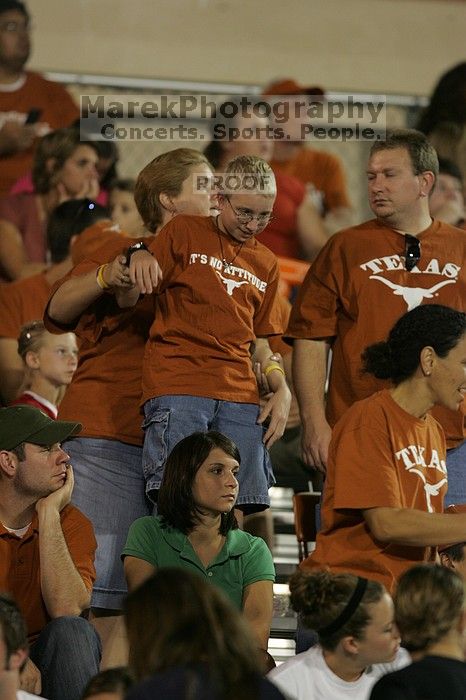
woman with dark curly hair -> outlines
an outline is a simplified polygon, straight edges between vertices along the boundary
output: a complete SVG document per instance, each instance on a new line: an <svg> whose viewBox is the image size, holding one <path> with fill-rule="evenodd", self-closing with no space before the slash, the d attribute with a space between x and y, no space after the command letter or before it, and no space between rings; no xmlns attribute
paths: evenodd
<svg viewBox="0 0 466 700"><path fill-rule="evenodd" d="M434 560L436 545L465 541L466 514L443 515L443 498L447 488L445 438L442 428L428 412L437 403L454 411L461 409L466 389L466 314L444 306L431 304L418 306L401 317L391 330L387 340L368 347L362 355L364 370L381 379L391 380L392 386L352 405L335 426L329 450L329 461L322 508L322 531L317 535L316 549L303 564L306 569L329 567L332 572L348 572L380 581L392 592L400 575L413 564Z"/></svg>
<svg viewBox="0 0 466 700"><path fill-rule="evenodd" d="M399 581L395 598L395 617L404 645L416 660L413 664L397 672L388 674L376 684L371 695L372 700L463 700L466 696L466 671L464 641L466 626L464 581L454 571L438 565L417 565L404 573Z"/></svg>
<svg viewBox="0 0 466 700"><path fill-rule="evenodd" d="M394 609L391 597L380 583L350 574L332 574L326 571L308 573L297 571L290 580L291 605L301 616L302 623L310 629L317 631L319 641L317 645L287 661L271 672L269 676L290 700L316 700L324 697L333 700L366 700L373 684L382 674L408 663L408 654L399 648L400 637L394 621ZM392 661L390 667L382 666Z"/></svg>

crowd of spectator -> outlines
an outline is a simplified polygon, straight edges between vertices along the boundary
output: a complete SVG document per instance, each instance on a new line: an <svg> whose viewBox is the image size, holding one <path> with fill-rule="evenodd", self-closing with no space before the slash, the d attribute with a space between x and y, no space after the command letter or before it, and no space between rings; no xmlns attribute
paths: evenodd
<svg viewBox="0 0 466 700"><path fill-rule="evenodd" d="M25 68L30 54L30 14L21 0L0 1L0 699L107 700L258 698L268 699L459 700L466 697L464 567L466 539L466 284L465 179L466 63L442 75L415 129L392 129L371 145L366 174L371 220L357 223L341 160L300 138L295 106L303 98L315 107L328 99L322 88L279 79L264 87L262 99L291 106L280 141L266 137L268 117L234 115L229 139L219 139L214 128L207 148L175 148L150 159L135 180L121 175L117 145L82 137L77 106L64 88ZM290 580L290 601L298 616L298 655L277 667L267 648L273 614L273 543L253 533L270 506L269 490L276 482L302 491L310 481L322 494L316 545ZM263 135L252 139L233 138L247 127Z"/></svg>

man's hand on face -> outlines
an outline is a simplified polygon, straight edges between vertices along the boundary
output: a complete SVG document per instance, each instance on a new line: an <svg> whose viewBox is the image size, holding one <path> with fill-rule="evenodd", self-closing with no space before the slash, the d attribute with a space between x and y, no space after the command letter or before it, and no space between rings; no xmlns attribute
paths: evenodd
<svg viewBox="0 0 466 700"><path fill-rule="evenodd" d="M39 514L44 509L54 510L58 513L62 511L70 502L74 484L74 477L72 465L66 465L66 474L64 484L58 489L49 494L49 495L38 500L36 504L36 510Z"/></svg>

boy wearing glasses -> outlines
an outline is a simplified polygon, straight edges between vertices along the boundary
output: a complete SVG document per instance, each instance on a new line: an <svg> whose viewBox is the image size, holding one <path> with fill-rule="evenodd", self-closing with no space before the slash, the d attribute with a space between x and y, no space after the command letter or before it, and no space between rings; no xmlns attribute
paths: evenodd
<svg viewBox="0 0 466 700"><path fill-rule="evenodd" d="M149 494L160 488L166 458L177 441L198 430L219 430L239 444L243 467L239 475L240 490L237 506L246 513L263 510L269 506L268 488L274 483L267 449L283 434L290 404L290 395L281 366L272 354L266 337L282 333L283 323L278 297L278 266L274 254L254 238L271 220L276 191L275 180L270 166L259 157L239 156L227 165L227 176L237 176L237 183L218 197L218 216L212 218L178 216L165 226L146 251L130 249L128 255L131 278L135 286L126 299L120 298L120 305L132 305L140 294L156 293L157 306L146 350L143 371L143 401L145 413L143 463ZM254 347L256 360L266 375L272 395L260 412L257 384L250 357ZM155 270L157 262L162 272L162 279L158 280Z"/></svg>
<svg viewBox="0 0 466 700"><path fill-rule="evenodd" d="M294 379L303 425L303 457L307 464L325 472L332 427L350 405L384 388L383 382L361 372L361 353L365 346L383 339L399 317L422 303L444 304L462 311L466 311L466 237L463 231L430 217L429 198L438 173L438 158L434 149L420 132L405 129L388 133L386 141L376 141L372 147L367 171L369 203L376 219L335 234L318 255L301 288L291 315L287 336L294 341ZM436 407L434 413L445 431L449 449L447 462L449 483L448 503L466 501L466 449L463 413ZM327 404L324 399L328 354L331 347L332 355Z"/></svg>

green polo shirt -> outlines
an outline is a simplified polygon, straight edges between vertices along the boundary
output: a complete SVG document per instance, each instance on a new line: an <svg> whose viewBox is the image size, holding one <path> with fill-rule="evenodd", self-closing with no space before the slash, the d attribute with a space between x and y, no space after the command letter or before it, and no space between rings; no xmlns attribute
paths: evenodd
<svg viewBox="0 0 466 700"><path fill-rule="evenodd" d="M263 539L238 529L232 530L227 534L223 548L206 568L196 554L187 536L178 530L162 524L158 517L147 516L138 519L131 525L122 557L131 556L145 560L156 568L171 567L187 568L198 573L221 589L238 609L242 608L243 592L246 586L258 581L266 580L275 581L275 571L271 553Z"/></svg>

